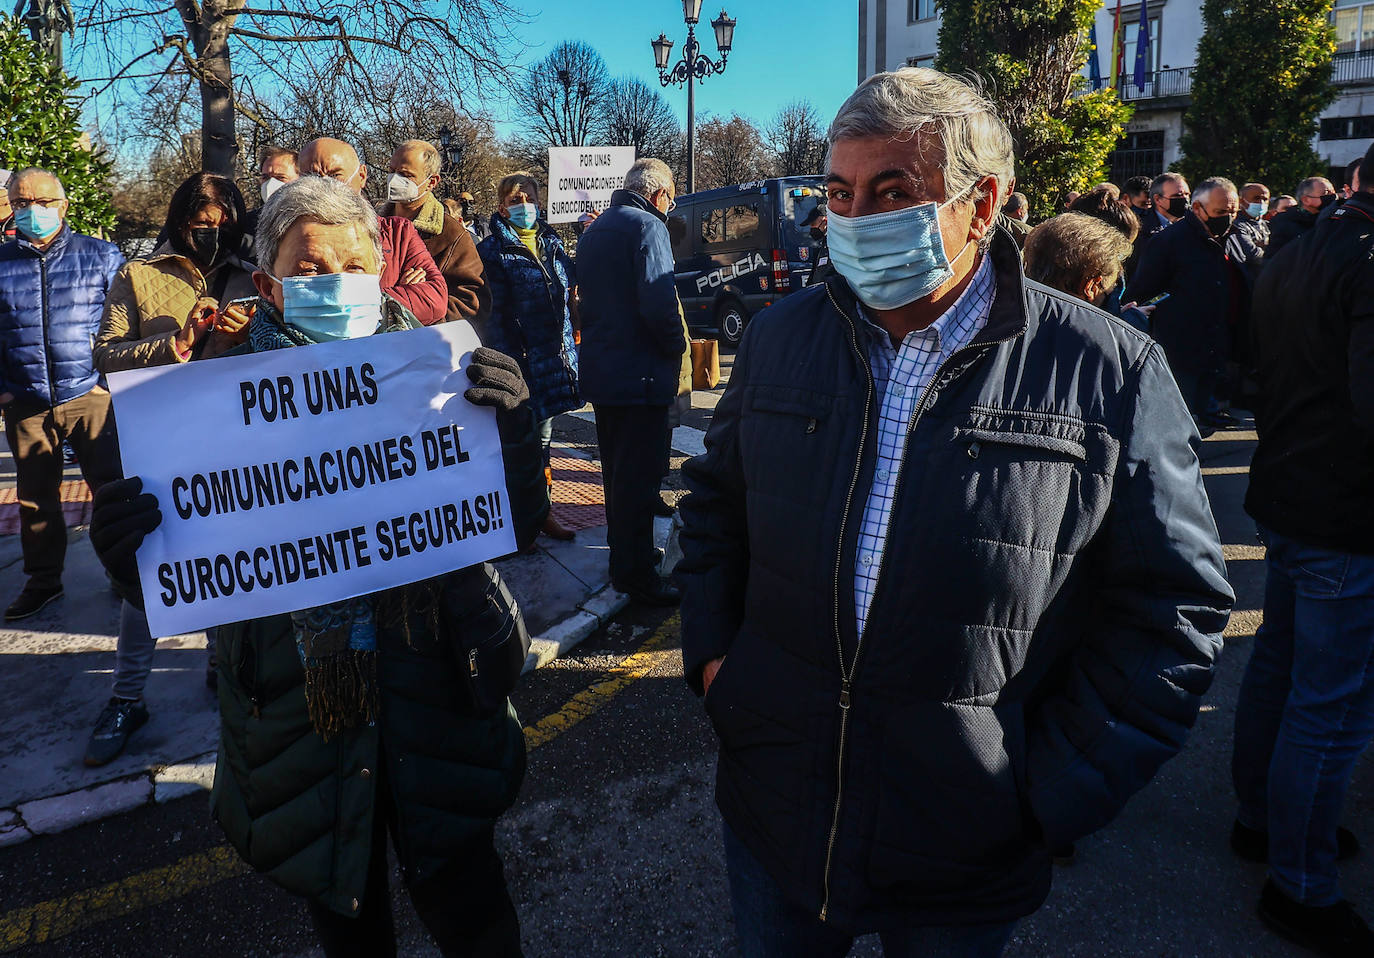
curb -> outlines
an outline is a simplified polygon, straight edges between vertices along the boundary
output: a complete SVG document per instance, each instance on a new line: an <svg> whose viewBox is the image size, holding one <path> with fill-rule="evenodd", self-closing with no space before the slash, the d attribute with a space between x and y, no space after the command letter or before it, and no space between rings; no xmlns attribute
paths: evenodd
<svg viewBox="0 0 1374 958"><path fill-rule="evenodd" d="M161 804L199 792L208 792L213 782L217 752L208 752L90 787L26 802L12 808L0 809L0 848L19 844L39 835L52 834L149 805ZM628 597L606 585L584 600L542 635L531 639L531 648L521 675L545 666L566 653L606 623L628 605Z"/></svg>

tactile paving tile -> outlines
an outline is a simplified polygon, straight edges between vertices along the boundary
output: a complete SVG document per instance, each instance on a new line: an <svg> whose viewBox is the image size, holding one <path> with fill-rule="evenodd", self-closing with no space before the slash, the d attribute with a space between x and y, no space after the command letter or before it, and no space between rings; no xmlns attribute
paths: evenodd
<svg viewBox="0 0 1374 958"><path fill-rule="evenodd" d="M91 514L91 496L90 489L84 481L63 481L60 488L60 499L65 520L69 527L89 523ZM19 507L17 499L17 490L13 487L0 489L0 535L13 535L19 533Z"/></svg>
<svg viewBox="0 0 1374 958"><path fill-rule="evenodd" d="M552 492L553 514L564 527L574 531L605 525L604 494L601 472L598 462L579 458L554 456L551 460L553 483Z"/></svg>

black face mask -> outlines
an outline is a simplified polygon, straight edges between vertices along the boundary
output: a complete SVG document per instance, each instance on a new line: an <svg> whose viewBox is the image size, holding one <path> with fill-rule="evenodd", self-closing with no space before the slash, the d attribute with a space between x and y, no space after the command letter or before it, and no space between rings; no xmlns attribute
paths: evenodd
<svg viewBox="0 0 1374 958"><path fill-rule="evenodd" d="M194 228L190 230L190 243L191 251L197 260L206 265L213 264L219 250L220 229L212 227L213 228Z"/></svg>
<svg viewBox="0 0 1374 958"><path fill-rule="evenodd" d="M1232 227L1233 223L1234 217L1228 214L1220 217L1211 217L1206 220L1205 224L1210 234L1214 237L1219 239Z"/></svg>
<svg viewBox="0 0 1374 958"><path fill-rule="evenodd" d="M1320 197L1320 209L1325 209L1338 199L1335 193L1331 194L1327 194Z"/></svg>
<svg viewBox="0 0 1374 958"><path fill-rule="evenodd" d="M825 240L826 235L826 231L820 227L812 226L809 231L812 239L819 241Z"/></svg>
<svg viewBox="0 0 1374 958"><path fill-rule="evenodd" d="M1187 213L1190 207L1190 202L1188 197L1182 194L1178 194L1169 199L1167 208L1167 212L1175 218L1181 218Z"/></svg>

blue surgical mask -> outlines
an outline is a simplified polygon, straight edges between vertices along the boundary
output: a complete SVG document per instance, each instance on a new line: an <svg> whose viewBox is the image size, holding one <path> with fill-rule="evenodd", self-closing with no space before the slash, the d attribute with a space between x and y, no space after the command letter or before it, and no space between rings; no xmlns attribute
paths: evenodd
<svg viewBox="0 0 1374 958"><path fill-rule="evenodd" d="M944 250L938 218L939 211L945 204L927 203L888 212L848 218L830 210L827 237L830 256L835 269L848 281L860 301L871 308L886 310L907 305L927 295L954 275Z"/></svg>
<svg viewBox="0 0 1374 958"><path fill-rule="evenodd" d="M18 230L31 240L45 241L57 233L62 225L62 213L57 207L50 208L36 204L14 211L15 226Z"/></svg>
<svg viewBox="0 0 1374 958"><path fill-rule="evenodd" d="M1247 204L1247 212L1249 216L1255 219L1259 219L1263 216L1267 209L1266 204L1259 202Z"/></svg>
<svg viewBox="0 0 1374 958"><path fill-rule="evenodd" d="M382 321L380 280L378 275L358 273L333 273L308 276L288 277L280 281L283 289L283 320L299 330L314 342L359 338L374 333Z"/></svg>
<svg viewBox="0 0 1374 958"><path fill-rule="evenodd" d="M538 216L538 207L534 204L526 203L512 205L507 207L512 225L518 228L527 230L532 228L536 225Z"/></svg>

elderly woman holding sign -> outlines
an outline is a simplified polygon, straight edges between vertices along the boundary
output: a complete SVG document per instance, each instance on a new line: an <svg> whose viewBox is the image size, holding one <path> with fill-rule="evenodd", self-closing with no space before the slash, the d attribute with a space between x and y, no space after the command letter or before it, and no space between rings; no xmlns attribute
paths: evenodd
<svg viewBox="0 0 1374 958"><path fill-rule="evenodd" d="M481 564L380 593L221 627L219 660L222 731L212 802L213 814L245 861L304 899L327 956L396 954L389 898L386 838L390 832L416 910L445 955L519 955L519 927L493 840L494 820L513 803L526 765L523 730L506 697L524 662L528 640L518 608L491 565ZM278 190L263 210L256 241L262 268L252 277L260 295L243 350L255 352L406 330L420 324L378 288L381 256L376 215L358 194L327 178L305 177ZM469 369L468 401L496 407L517 541L532 541L547 514L538 441L523 380L514 361L490 349L477 349ZM135 550L161 519L157 501L134 478L109 486L95 508L91 539L111 575L138 596Z"/></svg>

